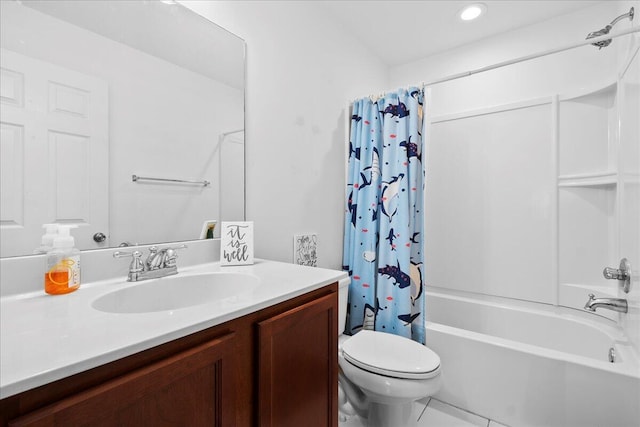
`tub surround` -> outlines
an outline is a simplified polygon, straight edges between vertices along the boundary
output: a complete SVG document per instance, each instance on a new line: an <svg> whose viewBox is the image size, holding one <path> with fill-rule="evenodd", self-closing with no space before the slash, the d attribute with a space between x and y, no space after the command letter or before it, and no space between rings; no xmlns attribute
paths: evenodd
<svg viewBox="0 0 640 427"><path fill-rule="evenodd" d="M136 285L126 281L127 262L111 258L111 250L84 252L82 258L84 274L94 280L90 283L85 281L76 293L60 296L47 296L41 289L40 274L31 274L40 269L23 270L28 281L18 281L13 268L4 269L12 260L3 260L2 287L6 292L0 300L1 329L0 334L0 397L4 398L122 358L291 299L345 278L347 273L326 269L306 267L258 259L252 266L221 267L217 262L202 263L202 255L196 255L191 247L180 254L178 275L187 275L212 272L237 272L257 276L261 282L259 288L248 296L229 301L206 304L170 311L126 315L101 312L91 306L93 301L106 293ZM37 256L23 259L13 259L20 267L40 261ZM206 255L213 256L220 250L216 243L207 242ZM102 273L90 270L93 265L101 265ZM110 270L119 272L116 277L103 272Z"/></svg>

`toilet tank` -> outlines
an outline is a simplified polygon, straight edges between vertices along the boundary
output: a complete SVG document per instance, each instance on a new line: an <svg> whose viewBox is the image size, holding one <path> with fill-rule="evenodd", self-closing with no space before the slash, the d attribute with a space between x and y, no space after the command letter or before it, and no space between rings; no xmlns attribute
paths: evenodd
<svg viewBox="0 0 640 427"><path fill-rule="evenodd" d="M345 329L347 309L348 297L349 290L350 278L345 278L339 281L338 309L338 336L342 335Z"/></svg>

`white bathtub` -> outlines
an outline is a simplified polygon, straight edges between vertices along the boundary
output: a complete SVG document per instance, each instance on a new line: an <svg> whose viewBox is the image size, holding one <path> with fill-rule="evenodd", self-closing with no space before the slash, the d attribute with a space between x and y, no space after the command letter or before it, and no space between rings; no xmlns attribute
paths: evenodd
<svg viewBox="0 0 640 427"><path fill-rule="evenodd" d="M427 308L426 337L428 346L439 354L442 362L443 387L436 397L446 402L510 426L578 427L589 426L615 427L640 427L640 366L637 355L614 322L591 314L561 307L458 293L429 287L426 294ZM615 347L617 357L614 363L607 361L610 347Z"/></svg>

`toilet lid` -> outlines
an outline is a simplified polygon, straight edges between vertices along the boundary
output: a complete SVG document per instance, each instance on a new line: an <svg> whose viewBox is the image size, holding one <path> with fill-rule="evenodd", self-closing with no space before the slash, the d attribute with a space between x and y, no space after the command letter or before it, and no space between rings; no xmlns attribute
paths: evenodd
<svg viewBox="0 0 640 427"><path fill-rule="evenodd" d="M347 361L360 368L371 372L390 377L412 379L424 379L431 378L439 374L440 359L437 354L425 346L415 341L399 336L387 333L364 330L358 333L344 343L342 347L343 355Z"/></svg>

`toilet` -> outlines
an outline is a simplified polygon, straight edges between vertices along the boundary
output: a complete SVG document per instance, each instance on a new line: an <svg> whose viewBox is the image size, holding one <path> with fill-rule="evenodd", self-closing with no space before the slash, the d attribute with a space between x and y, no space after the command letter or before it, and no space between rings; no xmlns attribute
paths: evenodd
<svg viewBox="0 0 640 427"><path fill-rule="evenodd" d="M340 368L339 377L339 415L342 422L348 417L357 414L368 427L411 427L417 424L417 418L413 411L414 401L436 394L441 385L440 360L438 355L427 347L407 338L387 333L367 330L363 330L352 336L344 335L346 318L349 278L339 282L339 328L338 359Z"/></svg>

